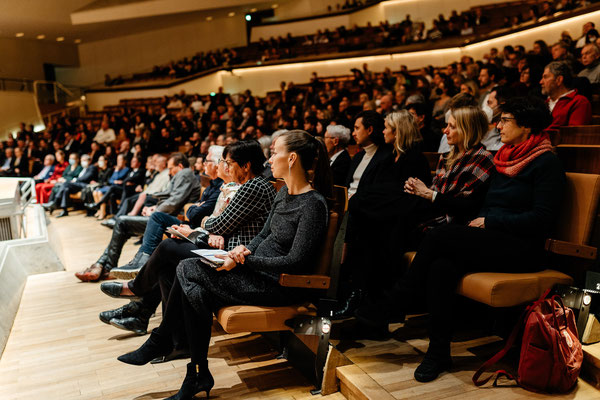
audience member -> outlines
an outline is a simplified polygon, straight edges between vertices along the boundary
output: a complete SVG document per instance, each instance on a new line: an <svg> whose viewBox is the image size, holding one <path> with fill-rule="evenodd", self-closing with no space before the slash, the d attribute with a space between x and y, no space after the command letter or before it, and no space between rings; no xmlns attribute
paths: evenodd
<svg viewBox="0 0 600 400"><path fill-rule="evenodd" d="M333 184L341 186L345 186L351 162L351 157L348 152L347 147L351 138L349 129L341 125L328 125L324 134L324 142L328 153L333 179Z"/></svg>

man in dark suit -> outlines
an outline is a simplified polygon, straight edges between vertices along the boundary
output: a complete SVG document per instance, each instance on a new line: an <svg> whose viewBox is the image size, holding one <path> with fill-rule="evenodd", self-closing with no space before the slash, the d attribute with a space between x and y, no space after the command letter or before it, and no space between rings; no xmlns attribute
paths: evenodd
<svg viewBox="0 0 600 400"><path fill-rule="evenodd" d="M347 177L351 162L351 157L347 150L347 146L350 140L350 130L342 125L328 125L324 135L324 139L330 161L333 178L333 183L336 185L345 186Z"/></svg>
<svg viewBox="0 0 600 400"><path fill-rule="evenodd" d="M98 171L96 167L90 163L90 156L86 154L81 157L81 163L82 169L78 176L74 180L66 182L61 186L56 196L54 201L58 203L57 205L64 210L56 217L59 218L69 215L67 210L69 205L70 195L81 192L87 185L98 177Z"/></svg>
<svg viewBox="0 0 600 400"><path fill-rule="evenodd" d="M14 150L15 157L12 159L12 163L10 171L10 175L20 177L25 177L29 176L29 161L22 148L16 147Z"/></svg>
<svg viewBox="0 0 600 400"><path fill-rule="evenodd" d="M372 183L377 173L383 166L385 160L389 158L392 151L391 146L385 144L383 133L384 127L384 119L382 115L374 111L369 110L360 112L356 117L354 125L353 137L362 150L353 157L345 183L348 188L349 208L352 209L352 197ZM356 232L364 228L357 225L356 219L351 210L347 215L346 232L342 258L341 277L342 292L339 307L334 312L332 318L337 319L352 316L354 311L361 303L364 297L360 282L352 281L352 276L360 276L354 271L358 268L364 268L365 266L352 261L362 259L357 255L364 251L367 244L358 242Z"/></svg>

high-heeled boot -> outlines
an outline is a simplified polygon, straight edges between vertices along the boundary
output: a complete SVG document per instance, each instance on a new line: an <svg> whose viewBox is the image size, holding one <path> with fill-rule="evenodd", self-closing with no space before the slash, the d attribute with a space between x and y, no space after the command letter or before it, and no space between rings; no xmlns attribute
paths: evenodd
<svg viewBox="0 0 600 400"><path fill-rule="evenodd" d="M170 337L162 337L155 328L146 342L138 349L132 352L119 356L118 360L125 363L133 365L142 365L146 364L155 358L158 357L170 354L172 350L172 341Z"/></svg>
<svg viewBox="0 0 600 400"><path fill-rule="evenodd" d="M195 395L201 392L206 392L206 397L208 400L210 391L214 385L214 380L208 368L208 360L200 363L191 363L187 364L187 371L186 376L178 393L165 400L186 400L194 398Z"/></svg>

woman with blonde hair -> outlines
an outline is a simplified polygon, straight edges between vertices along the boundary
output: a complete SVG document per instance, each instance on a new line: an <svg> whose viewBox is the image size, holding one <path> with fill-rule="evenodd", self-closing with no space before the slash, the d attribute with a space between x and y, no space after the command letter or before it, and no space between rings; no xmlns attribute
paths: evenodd
<svg viewBox="0 0 600 400"><path fill-rule="evenodd" d="M417 248L425 233L439 226L450 224L465 224L475 217L484 200L489 184L489 179L494 169L493 157L480 142L487 129L487 119L483 111L476 107L471 106L452 109L447 126L444 130L451 148L450 152L440 157L432 183L429 187L422 178L414 176L407 179L402 189L393 190L377 204L370 205L368 211L363 211L374 223L368 231L370 239L374 237L373 231L386 233L380 237L382 262L376 264L381 271L381 265L388 265L388 272L383 274L378 273L375 282L366 271L361 279L374 281L366 288L369 295L368 304L380 306L382 289L396 280L404 272L399 265L390 265L389 260L397 259L397 255ZM365 315L375 311L370 305L356 310L356 315L360 322L370 326L370 332L386 333L385 329L377 330L383 326L373 323L373 318Z"/></svg>

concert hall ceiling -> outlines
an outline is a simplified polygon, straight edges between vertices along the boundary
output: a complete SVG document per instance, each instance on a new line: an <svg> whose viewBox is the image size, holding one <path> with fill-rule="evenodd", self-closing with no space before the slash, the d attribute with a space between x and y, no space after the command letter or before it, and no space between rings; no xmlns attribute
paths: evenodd
<svg viewBox="0 0 600 400"><path fill-rule="evenodd" d="M225 18L233 14L240 16L255 9L264 10L291 0L273 0L269 1L251 0L81 0L5 0L0 2L0 37L9 38L19 38L23 40L47 40L54 41L61 38L66 43L88 42L153 30L210 19Z"/></svg>

